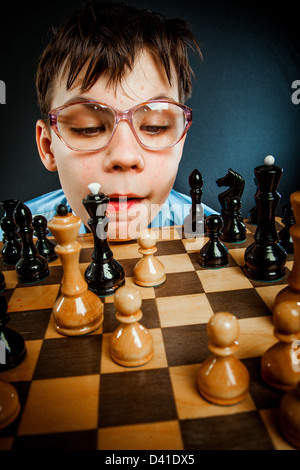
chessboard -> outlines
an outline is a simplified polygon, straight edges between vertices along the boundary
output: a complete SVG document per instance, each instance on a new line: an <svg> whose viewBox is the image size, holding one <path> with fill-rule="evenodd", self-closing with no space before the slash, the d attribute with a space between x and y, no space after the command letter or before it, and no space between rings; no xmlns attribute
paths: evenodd
<svg viewBox="0 0 300 470"><path fill-rule="evenodd" d="M180 227L158 229L156 257L163 262L166 270L166 281L158 287L136 287L141 293L143 318L139 322L151 332L154 342L155 354L151 361L142 366L132 368L120 366L112 361L109 350L110 338L118 324L112 296L103 298L104 308L104 321L100 329L87 336L65 337L56 332L51 313L53 304L59 294L63 268L58 259L51 263L49 278L37 284L27 285L18 282L14 268L0 265L6 281L6 288L2 295L6 297L10 319L8 326L22 334L26 344L27 354L23 362L13 369L0 373L0 379L11 383L17 390L22 408L16 420L0 432L0 449L25 450L41 449L62 450L160 450L237 449L246 450L293 449L281 434L278 424L278 410L283 393L270 387L263 382L260 372L261 355L277 341L273 334L272 307L276 294L285 286L293 264L293 255L288 255L286 276L278 282L257 282L246 277L243 270L245 248L253 239L255 227L247 224L247 241L226 245L229 250L229 265L220 269L207 269L200 266L198 260L199 249L207 242L207 237L183 238ZM250 376L250 386L248 396L237 405L222 406L209 403L197 392L196 379L199 365L212 354L208 349L207 324L211 316L220 311L230 312L237 317L240 326L239 347L236 355L248 369ZM133 269L140 256L137 241L110 244L115 258L124 266L126 285L133 285ZM83 274L90 261L93 248L93 239L91 233L77 237L81 245L80 266Z"/></svg>

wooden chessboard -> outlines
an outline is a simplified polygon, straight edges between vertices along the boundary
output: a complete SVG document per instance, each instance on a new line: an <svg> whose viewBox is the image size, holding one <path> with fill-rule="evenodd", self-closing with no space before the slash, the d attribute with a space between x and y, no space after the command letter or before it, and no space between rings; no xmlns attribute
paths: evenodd
<svg viewBox="0 0 300 470"><path fill-rule="evenodd" d="M250 281L243 273L245 247L252 241L255 227L247 225L247 242L229 245L229 266L215 270L201 268L197 261L198 251L208 239L181 239L180 227L160 229L156 256L164 263L167 274L166 283L156 288L137 287L141 293L143 316L141 323L151 331L155 345L155 356L147 365L131 369L119 366L111 360L109 352L110 336L117 326L112 296L104 299L104 322L101 329L88 336L74 338L61 336L54 330L51 310L60 288L62 267L58 259L50 265L50 276L43 282L30 286L18 283L14 269L0 265L6 279L7 287L3 294L7 298L10 321L7 326L20 332L26 341L27 356L21 365L9 371L0 373L0 379L8 381L16 387L21 403L21 411L17 419L0 433L0 449L68 449L131 450L262 449L293 449L282 437L278 425L278 408L283 393L272 389L263 382L260 375L260 357L275 341L271 313L274 297L286 284L293 262L292 256L288 256L286 277L278 282L268 283ZM250 375L250 389L247 398L236 406L220 406L210 404L201 397L196 388L196 377L199 364L212 354L208 351L207 323L210 317L218 311L229 311L239 319L240 328L239 349L237 355L248 368ZM111 244L115 258L124 266L127 284L132 284L133 268L140 256L136 242ZM93 246L92 236L88 234L77 238L82 246L80 265L83 273L89 263Z"/></svg>

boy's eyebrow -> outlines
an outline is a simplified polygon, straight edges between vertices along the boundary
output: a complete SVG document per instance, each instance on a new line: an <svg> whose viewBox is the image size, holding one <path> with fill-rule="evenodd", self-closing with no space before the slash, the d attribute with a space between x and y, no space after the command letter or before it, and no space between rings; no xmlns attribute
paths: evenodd
<svg viewBox="0 0 300 470"><path fill-rule="evenodd" d="M87 101L91 99L92 98L81 96L75 96L71 98L64 103L64 106L70 104L75 103L73 102L83 101Z"/></svg>
<svg viewBox="0 0 300 470"><path fill-rule="evenodd" d="M89 101L89 100L98 101L98 100L80 95L79 96L75 96L66 101L63 105L68 105L74 103L74 102ZM162 100L175 101L173 98L163 94L161 94L146 100L145 100L140 103L154 100Z"/></svg>

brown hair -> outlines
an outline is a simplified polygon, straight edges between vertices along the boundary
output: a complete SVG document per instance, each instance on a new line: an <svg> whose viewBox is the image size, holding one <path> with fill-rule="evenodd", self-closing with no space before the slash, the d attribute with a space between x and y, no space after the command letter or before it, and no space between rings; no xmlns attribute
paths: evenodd
<svg viewBox="0 0 300 470"><path fill-rule="evenodd" d="M82 82L81 91L86 91L92 87L103 72L108 73L109 82L116 84L120 82L127 71L132 69L136 55L142 48L147 47L157 55L164 68L171 85L171 62L173 62L177 75L180 100L184 102L191 94L193 73L188 60L188 48L193 49L201 55L197 42L187 23L181 19L167 19L163 15L145 10L141 10L123 3L103 3L95 4L87 2L81 11L68 19L58 32L56 32L40 58L36 79L37 93L42 116L45 120L50 109L54 82L61 71L67 80L66 85L69 90L82 68L87 65L85 76Z"/></svg>

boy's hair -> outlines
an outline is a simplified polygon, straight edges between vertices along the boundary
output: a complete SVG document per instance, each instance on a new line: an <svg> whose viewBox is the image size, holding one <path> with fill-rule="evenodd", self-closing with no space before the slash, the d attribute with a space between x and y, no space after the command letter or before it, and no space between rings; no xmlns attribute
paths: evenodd
<svg viewBox="0 0 300 470"><path fill-rule="evenodd" d="M190 96L192 85L192 72L188 58L188 48L195 50L202 56L196 40L187 23L181 19L167 19L163 15L145 10L141 10L123 3L103 3L95 4L87 2L81 11L68 19L58 32L56 32L40 58L36 79L36 85L39 104L43 119L47 120L47 115L50 110L53 90L55 81L61 72L67 81L66 85L69 90L83 67L87 65L86 72L81 87L81 91L85 92L93 86L103 72L107 73L109 82L115 85L119 83L127 72L132 69L137 53L145 47L154 52L163 65L170 84L172 79L171 72L171 62L175 67L179 89L179 99L183 102Z"/></svg>

